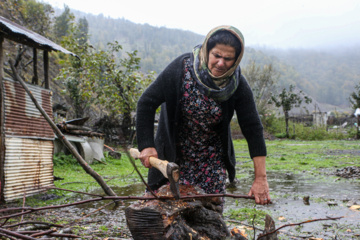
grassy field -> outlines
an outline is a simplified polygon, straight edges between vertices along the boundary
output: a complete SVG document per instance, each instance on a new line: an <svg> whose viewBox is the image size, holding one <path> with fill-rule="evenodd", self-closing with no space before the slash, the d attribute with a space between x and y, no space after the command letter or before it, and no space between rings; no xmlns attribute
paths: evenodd
<svg viewBox="0 0 360 240"><path fill-rule="evenodd" d="M360 165L360 152L359 141L332 140L330 141L307 141L285 140L275 140L271 141L266 141L268 153L267 160L267 170L281 170L293 172L295 173L305 171L322 172L323 169L329 169L346 167L347 166ZM242 159L248 158L248 154L247 145L245 140L235 140L234 145L237 156L238 162L242 163ZM252 162L243 163L242 167L252 167Z"/></svg>

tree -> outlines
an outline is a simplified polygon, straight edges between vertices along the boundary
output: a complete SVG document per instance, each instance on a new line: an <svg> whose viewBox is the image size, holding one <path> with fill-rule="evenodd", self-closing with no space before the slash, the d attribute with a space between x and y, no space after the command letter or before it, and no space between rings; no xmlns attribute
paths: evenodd
<svg viewBox="0 0 360 240"><path fill-rule="evenodd" d="M60 40L63 36L67 36L69 34L71 27L72 24L75 18L73 14L71 13L70 8L66 5L64 5L64 10L62 14L55 18L54 31L54 32L56 39Z"/></svg>
<svg viewBox="0 0 360 240"><path fill-rule="evenodd" d="M50 32L51 26L51 18L54 11L50 4L44 3L39 2L35 0L5 0L0 2L0 15L1 15L41 35L48 37Z"/></svg>
<svg viewBox="0 0 360 240"><path fill-rule="evenodd" d="M269 103L270 104L274 103L277 108L282 107L283 112L285 116L286 132L286 137L289 138L289 128L288 124L289 116L289 112L295 107L300 107L301 104L304 99L306 104L312 103L312 99L306 96L305 97L303 93L301 90L297 93L294 92L294 85L290 85L288 92L284 87L281 93L277 95L272 95L270 100Z"/></svg>
<svg viewBox="0 0 360 240"><path fill-rule="evenodd" d="M254 99L257 107L257 109L260 115L265 115L268 111L267 103L271 98L272 94L275 90L276 84L279 78L279 74L274 68L272 64L266 65L262 68L253 61L250 61L250 63L246 65L246 67L242 69L242 72L246 78L252 90L254 95Z"/></svg>
<svg viewBox="0 0 360 240"><path fill-rule="evenodd" d="M87 19L84 17L83 17L78 20L78 27L79 29L77 38L79 39L79 44L83 45L84 44L88 41L89 35L88 33L89 31L88 27L89 28Z"/></svg>
<svg viewBox="0 0 360 240"><path fill-rule="evenodd" d="M359 108L360 108L360 82L359 84L355 86L355 91L350 94L349 100L353 109L355 110ZM360 133L359 129L360 121L360 117L358 114L357 119L357 139L360 139Z"/></svg>
<svg viewBox="0 0 360 240"><path fill-rule="evenodd" d="M140 60L137 56L137 51L131 52L127 52L127 56L119 59L115 58L122 49L122 47L118 42L108 43L108 50L97 50L87 42L83 42L81 38L77 38L79 35L79 29L77 25L73 25L67 36L63 37L62 45L69 50L76 54L79 58L70 57L60 63L63 67L56 80L65 83L66 89L63 91L70 97L76 117L82 117L92 108L101 109L113 119L117 119L122 122L122 128L125 138L129 138L132 121L131 113L135 111L137 100L146 86L155 78L153 73L145 74L139 73L140 65L139 67Z"/></svg>

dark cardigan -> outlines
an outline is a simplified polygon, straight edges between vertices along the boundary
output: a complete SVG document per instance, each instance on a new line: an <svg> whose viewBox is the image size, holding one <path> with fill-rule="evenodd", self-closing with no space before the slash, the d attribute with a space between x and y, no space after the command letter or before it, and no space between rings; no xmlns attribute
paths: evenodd
<svg viewBox="0 0 360 240"><path fill-rule="evenodd" d="M183 75L183 59L191 57L189 52L180 56L170 63L151 85L147 88L138 101L136 119L137 143L140 151L149 147L155 147L158 153L159 158L172 162L176 162L177 151L176 144L178 137L178 127L181 120L181 113L179 103L181 96L181 87ZM266 148L263 133L263 128L253 98L252 92L245 78L241 74L239 86L230 99L221 103L223 114L223 119L216 129L221 138L224 149L224 156L223 160L227 169L230 182L234 181L235 175L235 155L230 130L230 122L234 114L235 109L238 121L243 134L247 141L251 159L256 156L266 156ZM149 186L153 189L157 189L167 181L157 169L151 168L149 171L148 180ZM154 140L154 119L156 110L161 104L161 112L157 132Z"/></svg>

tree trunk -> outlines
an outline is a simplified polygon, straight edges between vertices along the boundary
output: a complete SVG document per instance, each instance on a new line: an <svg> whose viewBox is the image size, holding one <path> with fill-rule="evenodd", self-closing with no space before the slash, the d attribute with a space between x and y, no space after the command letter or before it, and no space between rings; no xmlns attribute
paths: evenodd
<svg viewBox="0 0 360 240"><path fill-rule="evenodd" d="M286 138L289 138L289 124L288 123L289 119L289 115L288 111L286 111L284 112L285 116L286 130Z"/></svg>
<svg viewBox="0 0 360 240"><path fill-rule="evenodd" d="M357 139L360 139L360 129L359 131L360 127L360 116L357 116Z"/></svg>
<svg viewBox="0 0 360 240"><path fill-rule="evenodd" d="M221 214L215 210L220 199L208 198L200 200L188 199L173 200L175 199L166 200L138 201L126 208L125 213L128 226L132 234L133 240L153 239L151 240L160 239L183 240L190 239L194 240L201 239L229 239L230 234L223 219ZM194 194L202 194L200 190L190 186L180 185L180 191L181 195ZM158 193L159 196L169 196L171 193L168 185L161 187Z"/></svg>

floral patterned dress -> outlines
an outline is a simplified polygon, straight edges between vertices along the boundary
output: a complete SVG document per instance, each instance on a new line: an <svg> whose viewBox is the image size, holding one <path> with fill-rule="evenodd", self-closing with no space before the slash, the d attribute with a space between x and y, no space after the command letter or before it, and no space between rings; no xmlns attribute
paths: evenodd
<svg viewBox="0 0 360 240"><path fill-rule="evenodd" d="M220 123L222 116L221 104L217 102L201 93L198 89L196 81L192 79L189 69L190 58L184 61L184 73L182 89L183 94L180 102L182 109L182 122L180 126L179 139L179 145L182 156L181 156L183 164L180 167L180 178L179 183L186 185L194 185L200 187L207 193L225 193L226 170L222 158L223 151L220 136L214 130L214 126Z"/></svg>

